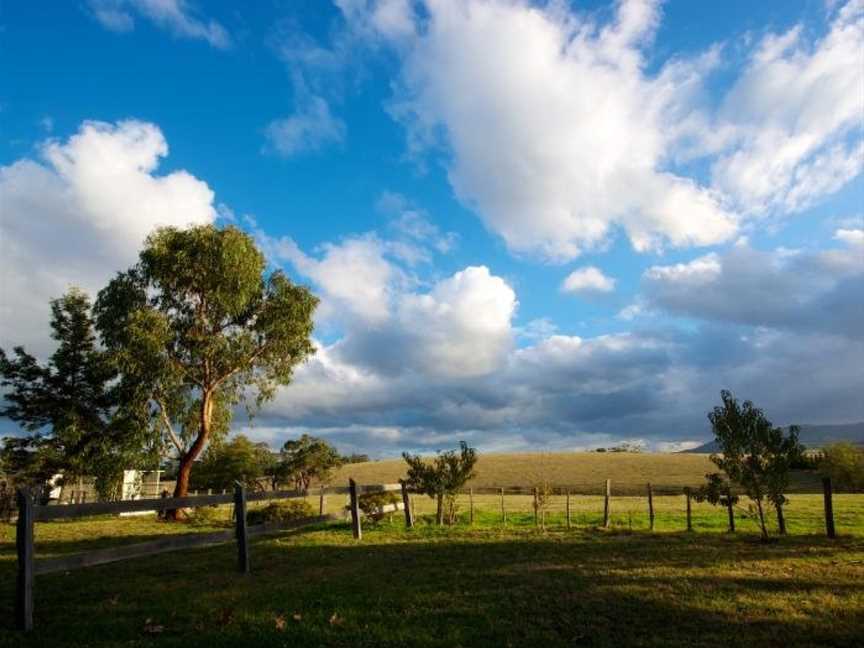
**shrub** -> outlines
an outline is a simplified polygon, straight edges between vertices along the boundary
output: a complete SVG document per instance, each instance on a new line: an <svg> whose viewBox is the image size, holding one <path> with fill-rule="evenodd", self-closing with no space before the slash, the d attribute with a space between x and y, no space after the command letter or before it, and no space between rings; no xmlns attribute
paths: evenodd
<svg viewBox="0 0 864 648"><path fill-rule="evenodd" d="M247 513L247 523L250 525L272 522L279 523L286 523L295 521L314 516L315 514L310 504L305 499L296 499L270 503L262 508L249 510Z"/></svg>
<svg viewBox="0 0 864 648"><path fill-rule="evenodd" d="M825 446L823 456L819 464L820 471L831 478L835 488L857 491L864 491L864 447L847 442L840 442Z"/></svg>
<svg viewBox="0 0 864 648"><path fill-rule="evenodd" d="M231 522L230 517L230 511L226 508L208 507L199 507L192 510L186 515L186 520L189 525L196 527L212 527L229 526Z"/></svg>
<svg viewBox="0 0 864 648"><path fill-rule="evenodd" d="M364 515L376 521L382 518L384 514L382 511L383 507L389 504L394 504L398 503L400 499L395 492L388 491L386 492L378 492L368 493L361 495L358 500L358 504Z"/></svg>

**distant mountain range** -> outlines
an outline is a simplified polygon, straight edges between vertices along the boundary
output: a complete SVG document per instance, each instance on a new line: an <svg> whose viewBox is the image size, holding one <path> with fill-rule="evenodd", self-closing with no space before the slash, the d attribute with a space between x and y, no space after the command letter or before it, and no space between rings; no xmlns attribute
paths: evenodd
<svg viewBox="0 0 864 648"><path fill-rule="evenodd" d="M809 449L816 449L832 442L847 441L864 445L864 422L856 422L858 423L827 425L801 425L799 439L804 446ZM719 449L715 440L694 448L682 452L687 453L710 453L715 452Z"/></svg>

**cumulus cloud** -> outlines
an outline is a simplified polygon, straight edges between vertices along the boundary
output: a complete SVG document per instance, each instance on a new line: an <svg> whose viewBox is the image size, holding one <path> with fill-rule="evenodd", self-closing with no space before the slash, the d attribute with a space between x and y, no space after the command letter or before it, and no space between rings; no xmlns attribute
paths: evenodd
<svg viewBox="0 0 864 648"><path fill-rule="evenodd" d="M88 6L92 14L104 28L117 32L127 32L134 29L136 17L143 18L178 37L204 40L214 47L223 49L231 46L231 39L229 33L220 23L196 16L189 3L184 0L88 0Z"/></svg>
<svg viewBox="0 0 864 648"><path fill-rule="evenodd" d="M768 252L755 250L746 245L735 246L724 254L712 253L686 263L648 268L643 277L643 290L650 305L675 315L758 326L814 332L826 332L860 339L864 330L864 255L855 234L837 237L850 243L848 247L814 252L780 249Z"/></svg>
<svg viewBox="0 0 864 648"><path fill-rule="evenodd" d="M21 159L0 169L0 204L4 205L0 227L0 345L26 344L32 351L45 352L48 339L49 299L59 297L73 283L95 294L114 273L134 263L143 240L158 225L186 226L214 221L213 191L202 181L182 170L158 176L159 161L168 155L168 145L156 124L127 120L118 123L84 122L77 133L64 142L51 139L40 147L41 159Z"/></svg>
<svg viewBox="0 0 864 648"><path fill-rule="evenodd" d="M834 192L860 173L864 165L864 145L861 141L864 110L864 63L861 46L864 41L864 1L851 0L839 8L825 36L814 42L808 41L800 24L781 34L769 34L758 43L745 68L723 101L715 122L706 130L724 134L724 150L712 166L712 185L732 198L740 209L753 213L801 211L822 196Z"/></svg>
<svg viewBox="0 0 864 648"><path fill-rule="evenodd" d="M578 269L569 274L564 280L561 285L561 291L567 293L579 294L592 293L608 293L614 291L616 280L607 276L599 269L593 266L587 266Z"/></svg>

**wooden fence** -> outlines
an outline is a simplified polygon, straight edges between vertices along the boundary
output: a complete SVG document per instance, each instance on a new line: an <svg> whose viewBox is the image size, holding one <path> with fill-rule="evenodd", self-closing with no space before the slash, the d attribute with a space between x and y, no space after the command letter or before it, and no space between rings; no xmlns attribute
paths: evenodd
<svg viewBox="0 0 864 648"><path fill-rule="evenodd" d="M360 496L366 493L401 491L403 502L378 507L376 514L406 509L406 523L412 526L407 487L403 484L357 485L352 479L347 487L325 487L320 489L320 515L283 523L268 522L251 526L247 525L247 503L257 501L305 498L307 493L295 491L248 492L244 486L237 484L233 494L202 495L185 497L130 500L115 502L99 502L64 505L37 505L28 491L21 488L17 494L18 513L16 539L17 557L17 573L15 611L17 628L26 631L32 630L34 576L72 570L183 549L236 541L238 568L243 575L251 573L249 539L267 534L333 521L346 519L345 513L327 514L325 508L325 494L347 494L350 498L349 510L355 539L362 536ZM187 534L165 537L150 541L47 559L35 560L34 527L36 522L94 516L146 511L160 512L181 509L223 505L234 505L234 529L204 534Z"/></svg>

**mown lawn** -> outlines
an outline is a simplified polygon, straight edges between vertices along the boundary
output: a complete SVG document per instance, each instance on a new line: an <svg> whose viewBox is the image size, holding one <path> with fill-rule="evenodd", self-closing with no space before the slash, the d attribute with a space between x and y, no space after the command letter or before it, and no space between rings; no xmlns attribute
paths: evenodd
<svg viewBox="0 0 864 648"><path fill-rule="evenodd" d="M526 515L502 526L491 512L478 513L476 525L439 529L424 523L405 531L398 516L366 528L362 542L353 541L348 526L341 524L253 541L251 576L237 574L233 544L186 551L36 578L36 631L27 638L11 629L14 570L13 528L5 527L0 553L0 644L12 646L404 646L624 646L854 646L864 634L864 519L858 500L837 507L852 514L837 541L799 530L772 544L762 545L746 522L734 536L707 525L692 533L662 530L653 534L619 525L608 532L591 527L535 529ZM156 534L212 530L142 518L102 519L37 524L37 558L148 538Z"/></svg>

